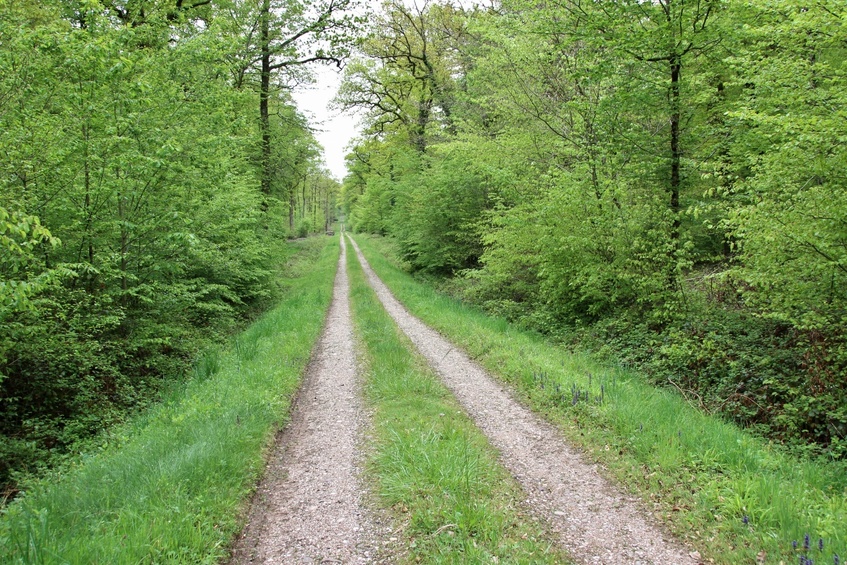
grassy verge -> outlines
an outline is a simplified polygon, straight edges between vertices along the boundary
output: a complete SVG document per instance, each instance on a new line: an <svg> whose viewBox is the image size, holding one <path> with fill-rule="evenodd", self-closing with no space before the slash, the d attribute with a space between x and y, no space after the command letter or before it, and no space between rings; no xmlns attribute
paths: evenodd
<svg viewBox="0 0 847 565"><path fill-rule="evenodd" d="M622 368L599 364L586 355L569 353L534 334L518 331L501 319L492 318L438 293L411 278L383 255L389 250L380 240L357 235L356 240L378 274L410 311L466 349L474 358L514 387L529 405L559 425L564 433L643 499L679 535L690 540L708 560L725 564L798 562L803 555L818 564L832 564L847 557L847 472L842 462L799 460L723 421L703 414L674 393L649 386L640 376Z"/></svg>
<svg viewBox="0 0 847 565"><path fill-rule="evenodd" d="M393 508L404 523L410 562L441 563L561 563L566 559L552 547L539 524L515 508L514 500L520 500L520 492L480 433L421 358L410 351L411 344L402 336L366 282L355 254L348 254L353 309L367 364L367 398L374 411L376 441L370 465L381 501Z"/></svg>
<svg viewBox="0 0 847 565"><path fill-rule="evenodd" d="M227 553L227 547L240 526L240 510L263 468L264 453L275 431L286 419L291 398L298 385L331 298L333 277L338 258L338 241L323 237L298 243L300 250L288 263L285 299L240 335L228 351L210 351L199 361L189 382L169 392L168 398L114 433L99 452L87 454L61 476L47 477L6 508L0 518L0 563L82 563L123 564L154 563L218 563Z"/></svg>

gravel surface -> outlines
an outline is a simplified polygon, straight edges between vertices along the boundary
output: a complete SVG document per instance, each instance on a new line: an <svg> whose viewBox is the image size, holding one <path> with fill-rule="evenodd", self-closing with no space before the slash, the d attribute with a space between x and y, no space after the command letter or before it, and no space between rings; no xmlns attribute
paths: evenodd
<svg viewBox="0 0 847 565"><path fill-rule="evenodd" d="M313 353L303 386L295 402L291 422L279 436L274 450L251 506L247 525L235 545L231 564L265 563L285 565L331 563L371 563L379 561L377 548L383 529L368 511L364 500L366 490L359 479L361 464L360 446L368 419L360 399L360 384L357 377L352 323L349 305L349 286L345 268L346 248L342 237L339 267L336 275L333 298L322 335Z"/></svg>
<svg viewBox="0 0 847 565"><path fill-rule="evenodd" d="M629 564L684 565L697 563L699 555L684 547L653 520L637 499L623 493L603 477L596 465L586 462L580 452L568 445L559 431L515 400L512 394L454 345L407 312L375 274L353 241L354 248L371 284L390 315L440 375L479 427L500 452L502 462L519 482L526 494L528 506L559 535L562 546L577 563L610 565Z"/></svg>

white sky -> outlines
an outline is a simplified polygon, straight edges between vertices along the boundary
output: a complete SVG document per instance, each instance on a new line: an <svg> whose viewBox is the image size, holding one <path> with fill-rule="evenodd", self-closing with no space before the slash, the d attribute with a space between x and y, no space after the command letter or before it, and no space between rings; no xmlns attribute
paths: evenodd
<svg viewBox="0 0 847 565"><path fill-rule="evenodd" d="M352 138L357 135L359 118L351 112L342 114L327 107L329 102L336 92L341 78L341 72L333 66L316 66L314 70L317 80L316 84L299 87L293 91L293 96L300 110L306 115L315 131L315 137L324 149L324 161L335 178L340 181L345 177L346 171L344 159L347 145Z"/></svg>

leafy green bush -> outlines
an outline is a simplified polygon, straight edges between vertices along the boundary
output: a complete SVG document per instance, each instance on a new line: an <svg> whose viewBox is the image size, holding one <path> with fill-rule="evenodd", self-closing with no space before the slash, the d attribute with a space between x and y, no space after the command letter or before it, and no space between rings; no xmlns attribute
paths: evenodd
<svg viewBox="0 0 847 565"><path fill-rule="evenodd" d="M311 220L308 218L303 218L299 220L296 229L297 238L298 237L302 238L307 236L314 231Z"/></svg>
<svg viewBox="0 0 847 565"><path fill-rule="evenodd" d="M835 376L844 374L847 367L834 365L828 361L827 345L821 335L799 330L783 323L742 312L723 311L713 308L665 330L661 343L646 367L656 381L672 381L684 391L689 390L701 398L703 407L755 428L767 436L801 449L814 450L815 444L837 458L847 455L844 440L847 436L847 391Z"/></svg>
<svg viewBox="0 0 847 565"><path fill-rule="evenodd" d="M827 341L822 335L801 330L743 308L701 302L698 306L690 304L673 322L659 328L651 326L632 313L623 312L580 329L571 328L562 332L570 342L577 342L619 362L642 368L654 383L676 390L693 404L708 412L721 415L801 452L823 453L840 458L846 457L845 440L847 436L847 390L838 379L847 369L832 352L844 347L838 340Z"/></svg>
<svg viewBox="0 0 847 565"><path fill-rule="evenodd" d="M479 235L480 217L490 206L489 192L491 188L474 157L475 148L459 142L432 148L432 154L424 159L417 173L404 178L397 194L391 233L397 237L403 254L413 267L431 273L447 274L477 265L482 249Z"/></svg>

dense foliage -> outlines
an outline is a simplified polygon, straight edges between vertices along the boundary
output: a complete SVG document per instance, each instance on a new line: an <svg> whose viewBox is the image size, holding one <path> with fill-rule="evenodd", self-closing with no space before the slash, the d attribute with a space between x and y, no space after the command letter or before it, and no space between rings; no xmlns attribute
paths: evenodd
<svg viewBox="0 0 847 565"><path fill-rule="evenodd" d="M270 303L277 289L274 279L275 250L286 236L324 230L332 219L337 186L320 164L319 147L291 100L290 85L306 79L303 63L313 60L332 60L344 54L351 18L340 12L348 2L270 3L186 1L94 2L24 0L0 3L0 441L0 488L12 493L21 475L50 464L131 410L152 401L165 381L179 377L199 351L218 341ZM254 33L263 21L272 29L263 35Z"/></svg>
<svg viewBox="0 0 847 565"><path fill-rule="evenodd" d="M617 357L644 365L657 381L676 388L704 409L723 413L795 446L847 456L847 189L843 173L847 158L847 44L845 3L833 1L620 0L539 2L503 0L488 8L465 9L446 0L412 8L393 0L387 2L347 74L336 103L367 110L367 129L351 153L342 196L352 224L357 230L394 235L413 270L456 277L450 285L468 299L534 328L597 346Z"/></svg>

